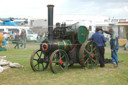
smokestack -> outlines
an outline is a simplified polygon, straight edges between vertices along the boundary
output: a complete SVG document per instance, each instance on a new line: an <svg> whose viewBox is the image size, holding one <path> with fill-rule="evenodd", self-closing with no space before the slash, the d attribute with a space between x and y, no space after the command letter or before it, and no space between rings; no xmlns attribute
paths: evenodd
<svg viewBox="0 0 128 85"><path fill-rule="evenodd" d="M53 9L54 5L47 5L48 9L48 40L53 40Z"/></svg>

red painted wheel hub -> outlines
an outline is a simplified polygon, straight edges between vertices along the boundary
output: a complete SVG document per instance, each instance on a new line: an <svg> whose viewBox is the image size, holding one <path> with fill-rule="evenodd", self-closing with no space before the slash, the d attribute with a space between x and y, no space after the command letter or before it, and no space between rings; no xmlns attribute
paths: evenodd
<svg viewBox="0 0 128 85"><path fill-rule="evenodd" d="M61 64L63 64L63 61L61 60L58 62Z"/></svg>
<svg viewBox="0 0 128 85"><path fill-rule="evenodd" d="M93 59L94 55L93 54L90 55Z"/></svg>
<svg viewBox="0 0 128 85"><path fill-rule="evenodd" d="M82 34L83 38L85 35L86 34Z"/></svg>

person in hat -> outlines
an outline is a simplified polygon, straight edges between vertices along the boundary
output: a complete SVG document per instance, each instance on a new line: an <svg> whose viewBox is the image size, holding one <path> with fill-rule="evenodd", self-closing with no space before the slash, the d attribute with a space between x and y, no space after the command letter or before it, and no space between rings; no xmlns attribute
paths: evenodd
<svg viewBox="0 0 128 85"><path fill-rule="evenodd" d="M99 51L99 59L100 67L104 67L105 66L104 63L104 55L105 51L104 46L105 48L105 42L107 41L103 34L102 33L102 27L96 27L96 32L92 35L91 40L92 40L97 44Z"/></svg>

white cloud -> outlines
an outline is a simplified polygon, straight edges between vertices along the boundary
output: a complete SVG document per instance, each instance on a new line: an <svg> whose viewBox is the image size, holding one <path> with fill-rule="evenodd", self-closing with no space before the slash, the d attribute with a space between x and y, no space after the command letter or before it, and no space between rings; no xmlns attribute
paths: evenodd
<svg viewBox="0 0 128 85"><path fill-rule="evenodd" d="M33 16L37 17L35 16L39 17L38 16L42 17L46 17L47 15L47 5L50 4L54 4L57 9L56 5L57 7L58 5L58 7L62 5L64 3L68 1L69 0L0 0L1 1L1 5L0 9L1 11L0 16L3 17L11 17L9 16L18 17L24 17ZM58 11L57 13L59 13Z"/></svg>
<svg viewBox="0 0 128 85"><path fill-rule="evenodd" d="M0 17L26 17L30 16L41 17L46 17L47 15L47 4L54 4L55 6L54 10L54 14L81 14L98 15L104 15L112 17L127 17L128 19L128 0L96 0L0 0L1 5L0 9L1 13L0 12Z"/></svg>

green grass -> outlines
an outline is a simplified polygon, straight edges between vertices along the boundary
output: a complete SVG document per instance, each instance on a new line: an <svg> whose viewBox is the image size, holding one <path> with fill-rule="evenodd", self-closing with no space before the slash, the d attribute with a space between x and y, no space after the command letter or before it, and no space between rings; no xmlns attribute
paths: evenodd
<svg viewBox="0 0 128 85"><path fill-rule="evenodd" d="M58 74L53 74L50 70L50 68L49 67L46 71L40 72L33 72L30 66L30 57L32 53L35 50L27 48L29 49L26 50L22 49L17 50L15 49L9 49L9 50L4 52L0 52L0 56L7 56L7 58L6 59L12 62L16 62L19 63L25 67L23 68L16 68L5 70L4 72L0 73L0 85L127 85L128 83L128 55L127 51L126 53L119 52L118 54L119 58L120 61L124 61L120 63L119 62L119 67L118 69L114 69L112 64L107 64L106 63L105 68L101 68L100 69L99 64L97 68L93 69L86 70L82 69L80 65L78 64L74 65L73 67L69 68L68 69L66 72ZM106 58L110 58L110 53L108 52L106 52L105 56Z"/></svg>

